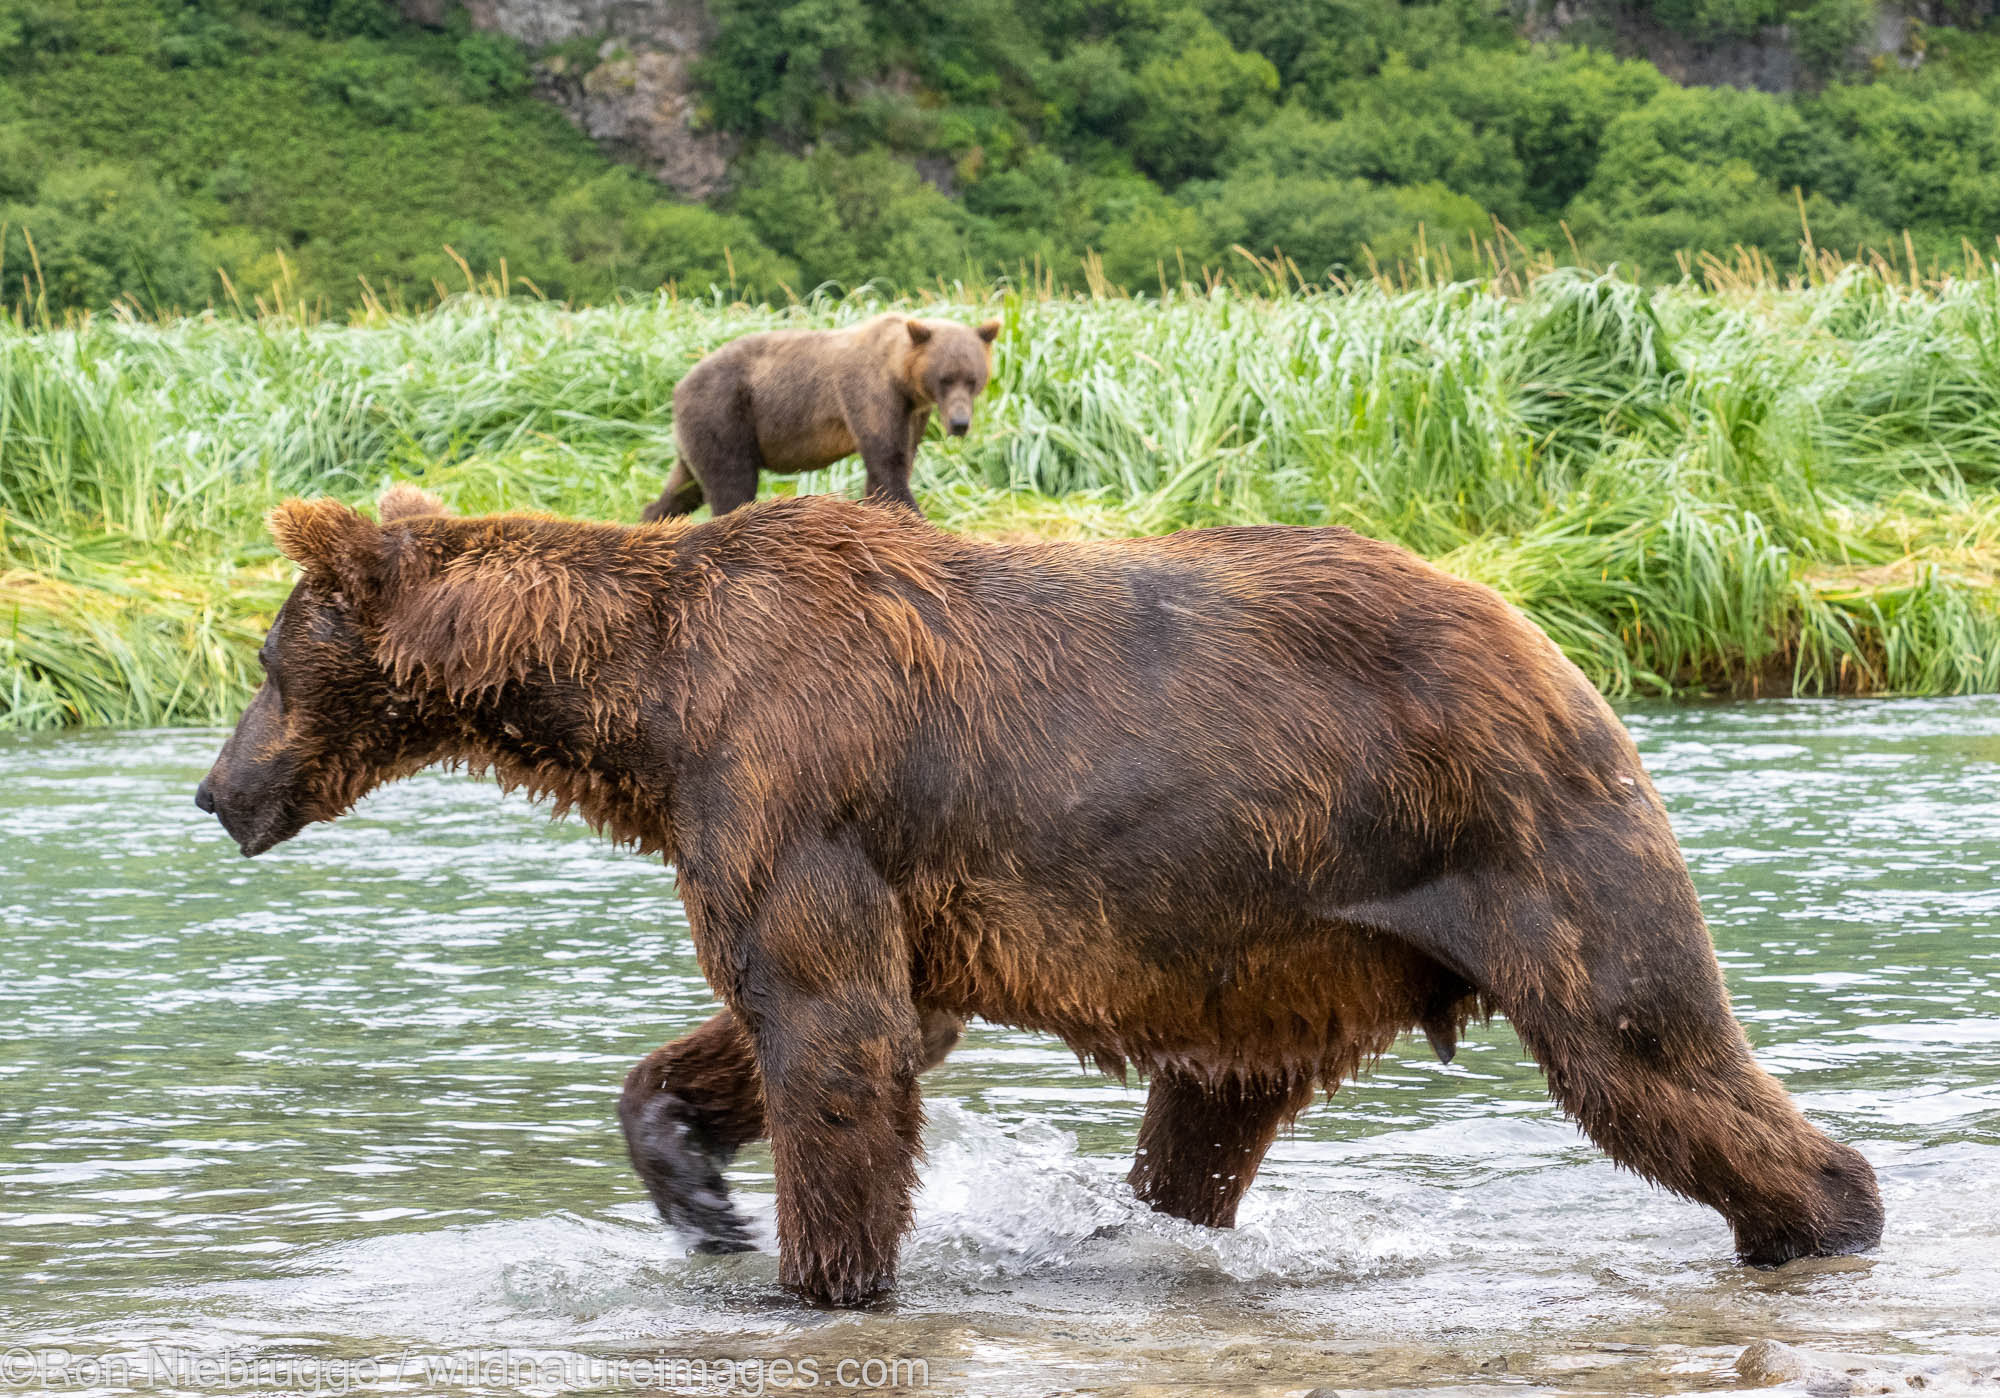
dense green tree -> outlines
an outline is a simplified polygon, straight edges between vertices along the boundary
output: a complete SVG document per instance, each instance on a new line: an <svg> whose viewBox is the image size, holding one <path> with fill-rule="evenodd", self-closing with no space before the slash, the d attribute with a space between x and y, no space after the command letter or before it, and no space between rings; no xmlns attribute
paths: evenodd
<svg viewBox="0 0 2000 1398"><path fill-rule="evenodd" d="M615 168L557 197L550 206L539 255L520 265L551 293L581 300L602 300L622 294L643 293L668 283L697 294L717 285L746 298L777 297L799 282L798 266L770 251L746 221L693 205L660 202L655 188L633 171Z"/></svg>
<svg viewBox="0 0 2000 1398"><path fill-rule="evenodd" d="M1650 276L1670 278L1678 273L1681 258L1704 250L1724 255L1739 247L1756 250L1783 271L1797 268L1808 225L1816 245L1848 255L1887 245L1889 230L1857 210L1816 194L1805 197L1780 189L1744 159L1677 162L1674 177L1633 184L1603 186L1573 204L1569 220L1586 253L1598 261L1617 261Z"/></svg>
<svg viewBox="0 0 2000 1398"><path fill-rule="evenodd" d="M1412 64L1447 62L1467 50L1510 45L1514 38L1514 18L1499 0L1426 0L1422 3L1383 3L1379 0L1301 0L1275 5L1262 0L1206 0L1205 10L1237 48L1262 54L1274 64L1287 93L1325 111L1337 111L1340 84L1374 75L1393 53Z"/></svg>
<svg viewBox="0 0 2000 1398"><path fill-rule="evenodd" d="M47 168L47 151L22 122L0 120L0 203L28 200L39 187Z"/></svg>
<svg viewBox="0 0 2000 1398"><path fill-rule="evenodd" d="M1989 82L1985 90L1881 83L1828 89L1811 106L1809 114L1850 152L1853 202L1869 215L1894 228L1917 226L1955 241L1960 236L1987 247L2000 227L2000 82Z"/></svg>
<svg viewBox="0 0 2000 1398"><path fill-rule="evenodd" d="M1214 243L1227 247L1239 246L1266 259L1282 253L1307 280L1365 275L1370 257L1387 265L1410 256L1420 236L1433 245L1449 242L1463 248L1468 235L1486 236L1491 232L1489 215L1475 201L1435 183L1403 188L1382 187L1361 179L1284 178L1262 173L1236 176L1217 185L1202 209Z"/></svg>
<svg viewBox="0 0 2000 1398"><path fill-rule="evenodd" d="M0 206L0 225L6 228L4 264L14 285L4 289L7 304L45 300L55 308L108 306L122 299L149 311L198 306L209 300L210 272L197 223L187 209L141 175L112 163L56 170L40 181L32 197Z"/></svg>
<svg viewBox="0 0 2000 1398"><path fill-rule="evenodd" d="M1346 113L1335 124L1332 141L1348 174L1386 185L1437 183L1469 195L1504 218L1515 219L1525 210L1527 175L1499 112L1489 111L1463 115L1431 99L1436 85L1429 74L1417 73L1393 58L1380 75L1354 94Z"/></svg>
<svg viewBox="0 0 2000 1398"><path fill-rule="evenodd" d="M1790 18L1794 46L1801 59L1813 73L1824 78L1850 67L1855 49L1864 41L1875 16L1873 0L1814 0Z"/></svg>
<svg viewBox="0 0 2000 1398"><path fill-rule="evenodd" d="M1214 173L1215 162L1238 129L1265 116L1279 84L1275 68L1260 55L1239 53L1209 21L1195 13L1182 16L1161 46L1161 50L1136 72L1133 92L1137 109L1129 124L1134 159L1149 173L1169 182Z"/></svg>
<svg viewBox="0 0 2000 1398"><path fill-rule="evenodd" d="M870 71L874 48L867 6L860 0L713 0L709 10L718 30L715 39L699 68L715 121L724 128L753 134L775 127L810 136L831 121L850 81Z"/></svg>
<svg viewBox="0 0 2000 1398"><path fill-rule="evenodd" d="M826 282L852 287L877 276L906 287L979 274L987 249L979 241L975 218L964 207L924 181L909 164L879 150L850 156L824 146L805 159L767 150L742 164L735 207L766 244L798 265L806 289Z"/></svg>
<svg viewBox="0 0 2000 1398"><path fill-rule="evenodd" d="M152 307L201 304L231 287L339 309L369 293L417 299L503 269L555 295L591 300L669 284L760 297L875 281L902 287L1036 270L1078 284L1093 253L1109 279L1140 290L1280 250L1311 277L1409 257L1420 239L1459 246L1499 220L1530 245L1566 251L1565 222L1588 257L1672 277L1692 252L1755 248L1784 266L1797 256L1804 214L1818 247L1900 249L1905 228L1921 257L1955 257L1961 237L1984 247L2000 224L2000 28L1968 12L1964 28L1913 31L1921 71L1848 69L1875 0L1635 0L1661 24L1718 42L1780 20L1826 87L1798 96L1674 86L1648 63L1520 41L1508 0L798 0L710 0L718 36L697 70L704 121L739 137L727 184L705 208L688 204L612 160L531 91L538 61L594 62L602 37L585 35L548 54L475 29L462 7L435 30L409 24L390 0L0 0L0 209L34 227L52 313L128 299ZM16 226L6 249L7 296L18 303L27 242Z"/></svg>

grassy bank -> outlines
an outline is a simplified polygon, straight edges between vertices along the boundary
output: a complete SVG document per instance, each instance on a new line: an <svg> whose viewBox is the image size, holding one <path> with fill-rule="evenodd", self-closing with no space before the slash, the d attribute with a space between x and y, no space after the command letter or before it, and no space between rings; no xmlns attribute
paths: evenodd
<svg viewBox="0 0 2000 1398"><path fill-rule="evenodd" d="M2000 687L2000 277L1987 273L1914 289L1882 269L1847 268L1808 288L1780 289L1754 279L1646 293L1616 281L1556 271L1517 295L1485 282L1300 295L1192 292L1163 300L1007 297L995 380L969 439L926 444L916 483L931 516L947 529L1102 536L1241 522L1338 523L1403 544L1517 601L1608 693L1969 692ZM733 336L781 323L835 324L878 309L855 301L776 311L664 299L593 310L468 295L424 316L371 315L351 325L205 319L155 325L100 317L65 329L0 329L0 727L221 721L249 692L255 643L290 574L263 534L261 514L287 493L366 498L392 479L420 479L467 512L523 507L628 520L657 489L671 451L670 389L694 359ZM856 462L802 481L806 490L858 488Z"/></svg>

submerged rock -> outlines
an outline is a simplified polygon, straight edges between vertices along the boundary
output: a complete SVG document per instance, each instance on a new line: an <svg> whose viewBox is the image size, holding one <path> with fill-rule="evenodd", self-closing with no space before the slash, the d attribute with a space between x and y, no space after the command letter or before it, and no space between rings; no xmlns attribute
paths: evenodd
<svg viewBox="0 0 2000 1398"><path fill-rule="evenodd" d="M1966 1389L2000 1389L2000 1359L1986 1366L1932 1356L1853 1356L1805 1349L1770 1340L1760 1340L1746 1347L1734 1364L1738 1378L1747 1385L1784 1389L1832 1398L1836 1395L1861 1395L1925 1391L1954 1392Z"/></svg>

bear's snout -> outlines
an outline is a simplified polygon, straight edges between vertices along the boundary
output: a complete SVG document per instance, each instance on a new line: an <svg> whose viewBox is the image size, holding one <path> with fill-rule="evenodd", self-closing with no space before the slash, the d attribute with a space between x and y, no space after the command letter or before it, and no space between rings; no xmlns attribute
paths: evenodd
<svg viewBox="0 0 2000 1398"><path fill-rule="evenodd" d="M296 813L296 802L288 798L272 800L263 787L247 789L231 783L226 777L219 784L212 770L199 784L194 795L194 803L199 810L216 818L229 838L236 843L242 856L254 857L295 834L306 821Z"/></svg>
<svg viewBox="0 0 2000 1398"><path fill-rule="evenodd" d="M212 770L198 785L193 798L196 807L219 822L227 835L242 848L246 840L246 834L242 827L240 795L225 789L219 794L215 774Z"/></svg>
<svg viewBox="0 0 2000 1398"><path fill-rule="evenodd" d="M964 436L969 429L970 421L970 414L963 417L954 417L947 420L947 430L951 436Z"/></svg>

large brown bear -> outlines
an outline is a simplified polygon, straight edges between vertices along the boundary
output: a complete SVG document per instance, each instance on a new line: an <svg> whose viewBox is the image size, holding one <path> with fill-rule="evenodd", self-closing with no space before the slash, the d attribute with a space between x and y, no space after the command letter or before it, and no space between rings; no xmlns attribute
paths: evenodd
<svg viewBox="0 0 2000 1398"><path fill-rule="evenodd" d="M951 322L887 314L851 328L832 331L774 331L742 337L703 358L677 385L673 397L678 455L661 496L641 513L648 523L692 512L705 500L719 517L755 499L760 470L791 473L821 468L858 451L864 459L867 497L917 508L908 480L933 408L940 410L947 432L962 436L970 427L974 403L990 374L989 348L1001 328L996 320L971 329Z"/></svg>
<svg viewBox="0 0 2000 1398"><path fill-rule="evenodd" d="M249 856L343 812L375 784L449 759L574 808L617 838L675 864L702 968L727 1008L632 1071L621 1108L632 1157L664 1216L720 1250L744 1245L719 1169L737 1147L768 1135L775 1160L782 1281L815 1302L856 1303L890 1285L909 1212L923 1116L917 1079L970 1015L1054 1034L1110 1071L1134 1068L1152 1079L1132 1186L1159 1210L1227 1226L1277 1129L1415 1027L1448 1059L1467 1017L1505 1012L1565 1107L1615 1160L1727 1217L1741 1258L1763 1264L1872 1246L1883 1218L1869 1164L1809 1125L1753 1058L1731 1012L1695 895L1661 805L1623 728L1573 665L1496 595L1343 529L1236 528L1112 543L1007 545L939 533L912 515L823 497L774 502L708 522L626 527L523 517L457 519L408 491L384 497L380 526L335 501L289 502L272 516L277 541L304 570L263 647L267 677L197 794Z"/></svg>

